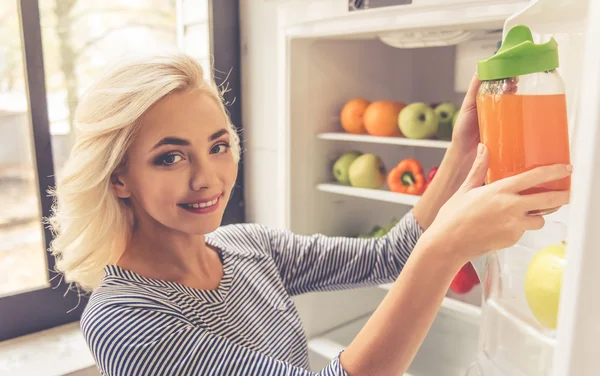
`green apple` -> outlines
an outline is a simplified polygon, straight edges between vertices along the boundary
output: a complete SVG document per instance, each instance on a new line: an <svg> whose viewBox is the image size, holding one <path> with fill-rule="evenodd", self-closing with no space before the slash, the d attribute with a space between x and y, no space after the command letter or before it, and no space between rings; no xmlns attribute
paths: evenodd
<svg viewBox="0 0 600 376"><path fill-rule="evenodd" d="M452 121L454 116L458 109L453 103L445 102L446 103L439 104L434 110L438 116L439 123L437 133L437 138L441 140L451 140L453 126Z"/></svg>
<svg viewBox="0 0 600 376"><path fill-rule="evenodd" d="M436 135L438 128L439 121L438 116L432 108L426 104L421 102L413 103L403 108L400 113L398 118L399 128L404 136L411 139L425 139L430 138Z"/></svg>
<svg viewBox="0 0 600 376"><path fill-rule="evenodd" d="M333 165L333 173L335 180L343 184L350 184L348 173L350 165L363 153L356 151L350 151L345 153L338 158Z"/></svg>
<svg viewBox="0 0 600 376"><path fill-rule="evenodd" d="M524 282L526 300L535 318L545 327L551 329L556 329L557 324L563 273L565 265L565 243L563 243L546 247L538 252L533 258L528 267L525 277L525 284Z"/></svg>
<svg viewBox="0 0 600 376"><path fill-rule="evenodd" d="M377 156L370 153L359 155L349 167L348 174L350 183L353 187L362 188L367 188L376 189L381 188L385 181L386 173L385 167L381 159Z"/></svg>

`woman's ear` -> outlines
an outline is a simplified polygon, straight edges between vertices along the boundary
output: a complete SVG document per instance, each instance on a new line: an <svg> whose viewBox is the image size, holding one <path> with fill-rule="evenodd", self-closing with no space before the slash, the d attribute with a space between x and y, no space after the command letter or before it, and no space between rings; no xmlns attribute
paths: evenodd
<svg viewBox="0 0 600 376"><path fill-rule="evenodd" d="M122 175L117 172L116 172L111 175L111 184L114 191L117 196L118 197L124 199L128 198L132 195L128 188L122 176Z"/></svg>

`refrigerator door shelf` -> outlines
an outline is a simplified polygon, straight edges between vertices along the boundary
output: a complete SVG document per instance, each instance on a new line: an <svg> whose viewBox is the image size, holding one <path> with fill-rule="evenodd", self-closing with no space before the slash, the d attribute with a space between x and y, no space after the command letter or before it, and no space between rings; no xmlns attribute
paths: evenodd
<svg viewBox="0 0 600 376"><path fill-rule="evenodd" d="M545 376L550 375L556 341L556 331L544 327L536 318L528 303L526 295L526 276L534 256L544 248L561 244L567 237L567 227L561 222L547 221L543 229L536 231L528 231L516 245L487 255L474 261L474 265L483 283L484 299L482 306L482 316L479 349L479 364L470 369L468 375L477 375L477 368L481 369L483 376L509 375L514 376ZM537 274L530 277L549 285L557 282L550 278L554 275Z"/></svg>

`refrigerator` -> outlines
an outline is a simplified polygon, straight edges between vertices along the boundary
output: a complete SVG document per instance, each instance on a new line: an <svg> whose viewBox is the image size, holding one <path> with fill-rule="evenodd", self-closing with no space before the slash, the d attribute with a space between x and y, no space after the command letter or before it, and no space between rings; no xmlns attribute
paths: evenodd
<svg viewBox="0 0 600 376"><path fill-rule="evenodd" d="M467 293L448 293L424 342L407 372L406 376L521 375L585 376L598 374L600 359L596 338L600 338L600 323L595 314L600 311L600 297L595 286L600 286L600 213L600 200L593 192L600 192L600 108L600 48L592 36L599 35L600 3L596 1L570 0L497 1L492 0L263 0L276 8L275 82L277 87L268 97L277 108L276 134L279 145L275 162L279 196L269 198L277 208L278 224L297 233L354 236L368 233L376 226L385 227L406 213L418 202L419 196L391 192L387 186L377 189L356 188L333 182L332 165L339 156L349 151L374 154L380 157L388 171L404 158L415 158L427 171L439 164L448 146L448 141L435 139L415 140L405 138L350 134L341 127L341 110L348 101L355 98L436 104L448 101L460 106L477 61L495 54L508 29L522 23L530 28L536 43L555 38L559 45L560 72L565 82L572 159L574 167L571 203L546 218L547 226L540 231L527 233L519 244L541 244L562 239L568 243L557 330L539 333L535 327L516 331L507 323L493 320L484 305L482 282ZM313 371L319 370L349 344L384 297L389 286L384 285L356 290L314 293L296 297L297 307L305 326ZM472 261L482 271L486 258ZM563 233L554 230L556 222L565 227ZM523 277L522 271L516 271L516 281ZM484 370L476 368L489 361Z"/></svg>

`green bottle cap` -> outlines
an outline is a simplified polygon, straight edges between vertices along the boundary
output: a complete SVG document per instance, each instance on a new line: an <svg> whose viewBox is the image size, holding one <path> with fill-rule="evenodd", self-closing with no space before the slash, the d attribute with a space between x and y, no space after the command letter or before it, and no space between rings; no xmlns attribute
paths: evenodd
<svg viewBox="0 0 600 376"><path fill-rule="evenodd" d="M530 29L526 26L522 25L518 25L509 30L500 48L495 55L487 59L478 61L478 76L481 81L494 80L512 77L539 72L549 71L555 69L559 66L558 49L558 45L554 38L547 42L542 44L534 44Z"/></svg>

